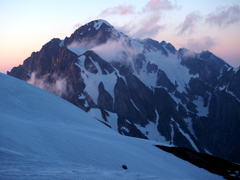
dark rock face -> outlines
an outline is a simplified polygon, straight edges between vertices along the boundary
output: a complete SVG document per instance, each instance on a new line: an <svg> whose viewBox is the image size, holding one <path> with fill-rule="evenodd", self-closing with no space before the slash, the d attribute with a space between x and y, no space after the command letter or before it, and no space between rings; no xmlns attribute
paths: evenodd
<svg viewBox="0 0 240 180"><path fill-rule="evenodd" d="M59 78L66 80L65 88L67 92L60 97L74 104L88 113L95 112L102 113L96 119L113 129L115 123L115 130L124 135L154 140L163 139L168 143L204 153L208 151L215 156L221 157L239 163L240 136L238 128L240 124L240 70L232 67L209 51L204 51L200 53L195 53L185 49L176 50L173 45L164 41L160 43L152 39L136 40L116 31L112 25L98 20L89 23L76 30L70 37L66 37L63 41L59 39L53 39L42 47L41 51L32 53L30 57L25 60L22 65L14 68L7 74L28 82L34 72L37 78L45 77L43 83L55 84ZM110 59L94 52L94 48L109 41L119 47L119 51ZM73 43L82 45L76 48L85 48L83 53L75 53L70 47ZM113 53L106 49L107 54Z"/></svg>
<svg viewBox="0 0 240 180"><path fill-rule="evenodd" d="M163 44L164 46L166 42L165 41L161 43L159 43L159 42L149 38L145 40L147 44L146 45L147 48L145 49L149 49L154 48L162 52L163 55L168 56L168 52L163 48Z"/></svg>
<svg viewBox="0 0 240 180"><path fill-rule="evenodd" d="M186 110L182 105L178 108L178 112L176 108L177 106L176 102L175 102L164 88L155 88L154 93L155 100L159 117L159 123L157 127L159 132L165 137L167 141L171 141L174 145L186 147L190 149L195 150L192 145L187 138L182 134L184 133L191 137L200 152L205 152L205 151L198 142L193 136L188 129L187 125L183 119L187 115ZM173 138L172 136L173 133Z"/></svg>
<svg viewBox="0 0 240 180"><path fill-rule="evenodd" d="M192 59L193 58L185 58L183 55L182 59L181 64L185 66L189 69L189 73L194 75L199 74L199 75L201 79L202 80L207 83L214 86L215 85L217 80L218 74L210 63L205 61L202 61L196 58Z"/></svg>
<svg viewBox="0 0 240 180"><path fill-rule="evenodd" d="M166 49L167 49L173 54L175 54L177 51L173 45L169 43L166 44Z"/></svg>
<svg viewBox="0 0 240 180"><path fill-rule="evenodd" d="M99 108L105 109L111 112L113 111L113 98L104 88L104 86L102 82L101 82L98 87L99 95L97 101Z"/></svg>
<svg viewBox="0 0 240 180"><path fill-rule="evenodd" d="M240 147L239 136L240 138L240 133L239 129L240 125L240 102L228 93L224 91L216 91L212 96L210 101L209 110L209 117L200 117L196 118L193 122L193 128L198 139L203 143L207 150L211 152L217 152L213 155L227 159L234 162L239 162L240 160L238 153ZM216 128L210 128L214 126ZM227 152L233 152L230 154ZM225 148L221 147L225 146Z"/></svg>
<svg viewBox="0 0 240 180"><path fill-rule="evenodd" d="M134 55L133 58L134 66L137 72L139 73L139 71L142 67L143 63L142 61L146 61L146 57L142 54L136 54L138 55Z"/></svg>
<svg viewBox="0 0 240 180"><path fill-rule="evenodd" d="M13 67L11 71L9 72L8 70L7 74L18 78L24 80L22 79L26 79L26 77L28 70L22 65L17 66L19 67Z"/></svg>
<svg viewBox="0 0 240 180"><path fill-rule="evenodd" d="M135 123L127 122L127 121L124 117L120 116L118 116L118 132L121 134L128 136L141 138L145 139L149 139L133 124ZM123 127L127 129L127 130L121 128L123 128Z"/></svg>
<svg viewBox="0 0 240 180"><path fill-rule="evenodd" d="M172 91L176 90L176 88L172 82L170 81L165 73L165 72L160 69L158 71L157 78L158 76L157 83L156 81L157 86L162 86L167 88L169 92L174 92Z"/></svg>
<svg viewBox="0 0 240 180"><path fill-rule="evenodd" d="M131 101L131 96L129 90L127 86L122 78L118 78L114 90L115 102L114 107L114 111L121 117L123 117L127 119L131 122L134 123L142 125L140 126L144 126L149 123L148 122L146 118L145 119L141 112L136 109Z"/></svg>
<svg viewBox="0 0 240 180"><path fill-rule="evenodd" d="M159 122L158 127L157 127L160 133L165 137L166 137L166 140L171 141L171 131L172 133L171 126L171 118L173 113L174 115L176 108L175 110L176 105L175 101L172 100L172 99L165 89L161 88L155 88L155 92L154 95L157 107L157 109L159 116Z"/></svg>
<svg viewBox="0 0 240 180"><path fill-rule="evenodd" d="M156 73L158 69L158 66L156 64L148 62L147 67L147 73L152 73L152 72Z"/></svg>
<svg viewBox="0 0 240 180"><path fill-rule="evenodd" d="M156 122L156 117L154 109L154 103L153 92L142 83L137 77L132 74L129 74L126 78L130 94L135 104L145 118L149 120L149 121Z"/></svg>
<svg viewBox="0 0 240 180"><path fill-rule="evenodd" d="M191 87L191 92L195 94L196 95L204 97L207 91L210 92L210 88L202 81L198 78L191 78L189 84L190 89Z"/></svg>
<svg viewBox="0 0 240 180"><path fill-rule="evenodd" d="M182 147L180 146L186 147L192 150L194 150L194 149L191 144L187 139L179 130L179 129L175 123L173 123L174 134L173 143L174 144L177 146L178 146ZM179 143L180 141L181 143L181 144Z"/></svg>
<svg viewBox="0 0 240 180"><path fill-rule="evenodd" d="M239 81L240 77L240 72L239 70L235 73L234 73L230 80L227 90L231 92L239 99L240 99L240 85Z"/></svg>
<svg viewBox="0 0 240 180"><path fill-rule="evenodd" d="M27 72L36 72L38 78L49 73L51 75L56 74L56 76L51 76L46 80L52 83L56 82L56 78L61 77L67 78L66 79L68 87L68 95L63 98L75 104L79 104L81 107L81 103L77 99L77 95L82 93L84 88L85 88L85 84L83 83L80 71L82 71L74 65L77 60L78 56L70 51L65 47L59 47L60 39L54 39L42 47L42 49L38 52L32 53L31 57L27 58L19 68L13 68L13 70L7 73L7 74L26 81L30 78Z"/></svg>
<svg viewBox="0 0 240 180"><path fill-rule="evenodd" d="M86 57L84 64L87 61L91 61L91 63L90 67L92 64L92 66L96 68L96 67L92 62L93 61L97 63L99 64L97 65L99 65L103 75L110 74L114 72L114 68L107 62L100 57L91 50L89 50L84 53L84 54L87 58ZM96 74L99 71L97 71L96 72L95 71L91 72L95 74ZM86 70L88 67L85 66Z"/></svg>
<svg viewBox="0 0 240 180"><path fill-rule="evenodd" d="M215 56L215 55L208 51L202 51L199 56L199 58L203 59L203 61L205 61L211 64L217 74L218 77L220 74L221 73L225 73L226 71L230 66L223 61L219 60L219 58Z"/></svg>
<svg viewBox="0 0 240 180"><path fill-rule="evenodd" d="M89 42L93 40L94 40L97 45L105 43L111 38L112 38L111 34L111 30L114 28L111 26L109 26L104 23L101 26L97 31L95 27L94 29L94 25L96 22L97 24L99 20L95 20L97 21L93 21L83 26L82 26L76 30L75 31L70 37L71 38L66 37L64 41L64 46L70 45L71 43L75 42L79 42L84 41Z"/></svg>
<svg viewBox="0 0 240 180"><path fill-rule="evenodd" d="M98 72L97 68L96 67L90 59L91 58L87 57L84 62L84 66L86 70L92 73L97 74Z"/></svg>

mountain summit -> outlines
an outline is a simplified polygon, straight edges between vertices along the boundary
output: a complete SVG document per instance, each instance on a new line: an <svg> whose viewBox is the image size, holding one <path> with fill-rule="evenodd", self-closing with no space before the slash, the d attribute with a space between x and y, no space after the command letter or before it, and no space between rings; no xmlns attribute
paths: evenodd
<svg viewBox="0 0 240 180"><path fill-rule="evenodd" d="M134 39L118 31L114 27L104 20L95 20L79 28L70 36L63 40L53 39L42 47L41 51L32 53L30 57L25 60L22 65L15 67L7 74L29 82L58 95L82 109L98 120L115 130L124 135L153 140L191 149L198 152L207 153L235 162L240 162L239 150L240 146L240 70L232 67L223 60L208 51L196 53L184 48L178 50L171 44L164 41L160 42L150 39Z"/></svg>

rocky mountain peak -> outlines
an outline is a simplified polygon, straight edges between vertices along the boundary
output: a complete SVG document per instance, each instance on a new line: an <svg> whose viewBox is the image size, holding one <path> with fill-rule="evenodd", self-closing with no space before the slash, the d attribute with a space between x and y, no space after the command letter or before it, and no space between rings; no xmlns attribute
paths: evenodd
<svg viewBox="0 0 240 180"><path fill-rule="evenodd" d="M38 78L49 77L46 81L49 85L55 85L60 79L64 79L64 86L67 92L63 98L69 101L121 134L158 141L192 149L199 152L208 153L234 161L239 163L240 134L238 129L240 121L240 88L239 84L240 78L240 70L231 68L225 61L208 51L197 53L184 48L177 49L171 44L164 41L160 42L149 38L143 40L135 39L118 32L111 24L104 20L95 20L79 28L70 36L63 40L53 39L49 42L38 52L34 53L18 67L14 67L8 74L23 80L28 81L32 73L36 73ZM231 143L231 150L227 147Z"/></svg>
<svg viewBox="0 0 240 180"><path fill-rule="evenodd" d="M78 43L85 44L89 43L93 45L98 45L106 43L109 39L116 39L120 37L120 33L109 23L106 21L101 19L99 20L92 21L82 26L75 30L75 32L68 38L67 36L64 40L64 44L63 42L61 46L68 46L72 44L73 43Z"/></svg>

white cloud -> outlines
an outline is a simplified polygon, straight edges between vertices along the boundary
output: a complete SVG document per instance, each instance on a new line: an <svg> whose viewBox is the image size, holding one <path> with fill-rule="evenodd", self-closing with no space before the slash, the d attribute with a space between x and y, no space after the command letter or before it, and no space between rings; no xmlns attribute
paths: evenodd
<svg viewBox="0 0 240 180"><path fill-rule="evenodd" d="M219 7L213 12L207 15L205 22L211 25L218 25L220 27L225 26L225 27L230 25L232 24L239 23L240 21L240 7L239 5L235 5L227 8L225 7Z"/></svg>
<svg viewBox="0 0 240 180"><path fill-rule="evenodd" d="M118 6L107 8L101 12L102 13L98 16L102 16L104 17L118 14L119 15L124 15L133 14L134 12L134 6L130 5L120 5Z"/></svg>
<svg viewBox="0 0 240 180"><path fill-rule="evenodd" d="M56 77L58 76L56 74L52 74L54 75L47 74L39 78L37 77L35 72L32 72L31 75L31 77L27 82L40 88L50 92L56 95L61 97L65 95L67 95L68 91L67 90L67 82L66 78ZM50 84L52 83L47 82L47 80L49 77L50 75L54 80L55 78L55 83ZM70 90L71 92L71 87Z"/></svg>
<svg viewBox="0 0 240 180"><path fill-rule="evenodd" d="M183 23L178 26L177 29L179 29L178 35L182 35L186 33L186 32L190 34L193 32L196 25L202 18L202 17L198 11L194 11L194 12L189 13L186 17Z"/></svg>
<svg viewBox="0 0 240 180"><path fill-rule="evenodd" d="M169 10L176 9L180 9L182 8L176 5L177 4L172 4L171 1L167 0L150 0L146 5L144 9L144 11L156 11Z"/></svg>

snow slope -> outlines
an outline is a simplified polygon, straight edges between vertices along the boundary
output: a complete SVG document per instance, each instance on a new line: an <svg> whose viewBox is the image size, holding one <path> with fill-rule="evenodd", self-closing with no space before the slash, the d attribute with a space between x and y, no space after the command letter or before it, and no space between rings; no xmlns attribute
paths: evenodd
<svg viewBox="0 0 240 180"><path fill-rule="evenodd" d="M0 179L141 179L224 179L221 177L210 173L178 158L173 155L160 150L152 145L157 142L123 136L117 133L78 108L66 101L52 94L27 83L1 73L0 76ZM128 170L121 169L123 164L127 165Z"/></svg>

